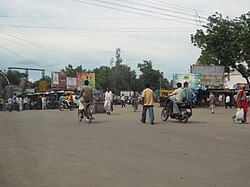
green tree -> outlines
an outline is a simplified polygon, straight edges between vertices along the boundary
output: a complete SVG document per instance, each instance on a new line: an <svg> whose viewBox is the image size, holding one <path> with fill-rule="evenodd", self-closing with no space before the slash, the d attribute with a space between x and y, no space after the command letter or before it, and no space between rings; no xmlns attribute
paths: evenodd
<svg viewBox="0 0 250 187"><path fill-rule="evenodd" d="M96 89L101 90L107 90L105 89L111 86L110 84L111 80L111 79L110 75L111 71L109 67L105 66L100 66L102 67L96 68L92 71L94 72L96 76L95 75L96 79Z"/></svg>
<svg viewBox="0 0 250 187"><path fill-rule="evenodd" d="M110 62L111 66L112 66L110 69L110 88L115 94L119 95L120 93L120 91L129 91L136 88L136 75L135 71L130 68L129 66L122 63L121 53L121 49L119 48L116 49L115 59L112 58ZM114 67L113 65L114 63Z"/></svg>
<svg viewBox="0 0 250 187"><path fill-rule="evenodd" d="M26 78L26 74L24 73L20 73L19 71L15 71L9 70L7 71L7 75L6 75L9 80L11 85L19 85L21 81L21 80Z"/></svg>
<svg viewBox="0 0 250 187"><path fill-rule="evenodd" d="M150 61L144 60L143 63L138 63L138 67L140 70L142 74L139 77L139 82L141 91L144 87L144 85L146 82L150 83L151 87L152 90L156 90L161 88L162 87L162 83L163 81L167 82L167 78L166 80L163 76L163 73L158 70L153 69L152 62ZM165 83L164 87L166 85Z"/></svg>
<svg viewBox="0 0 250 187"><path fill-rule="evenodd" d="M250 12L242 15L238 18L230 19L227 17L223 18L221 14L217 13L213 15L208 18L208 24L203 26L205 30L204 32L202 29L197 30L195 34L191 36L191 41L193 45L201 49L201 54L197 62L199 64L212 65L210 64L225 66L226 72L230 72L231 69L237 69L246 80L249 85L250 63Z"/></svg>
<svg viewBox="0 0 250 187"><path fill-rule="evenodd" d="M67 77L76 77L76 72L86 72L87 70L82 68L82 65L80 65L75 68L72 68L74 67L70 64L67 66L65 66L65 69L62 69L61 72L66 72Z"/></svg>

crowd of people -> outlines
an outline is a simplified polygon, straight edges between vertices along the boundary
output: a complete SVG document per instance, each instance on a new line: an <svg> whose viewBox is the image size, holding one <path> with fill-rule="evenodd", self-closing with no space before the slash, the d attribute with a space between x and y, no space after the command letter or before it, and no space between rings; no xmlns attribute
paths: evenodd
<svg viewBox="0 0 250 187"><path fill-rule="evenodd" d="M152 89L150 89L150 84L146 82L145 87L140 96L139 92L134 91L130 93L133 93L129 96L125 96L123 93L120 98L121 103L121 107L126 107L126 103L132 104L137 111L139 102L143 105L141 120L142 124L146 122L146 114L149 110L149 119L151 124L154 125L154 103L156 96ZM244 112L244 119L241 121L245 123L247 122L248 100L248 98L243 88L239 85L238 85L236 94L232 98L228 95L223 96L220 94L217 98L211 91L207 99L211 113L214 114L215 112L216 101L218 101L220 106L225 105L225 108L232 108L232 104L233 105L238 108L242 108ZM177 88L170 95L172 101L169 105L169 111L173 113L177 113L181 111L179 111L178 103L185 102L192 106L195 95L193 91L188 86L188 82L184 82L183 87L181 83L177 83ZM15 110L19 111L24 110L34 109L34 100L27 96L23 97L19 97L14 93L12 97L8 98L5 102L1 97L0 100L0 110L6 111L7 110L11 111ZM88 84L86 79L84 88L81 91L79 95L79 101L85 103L89 102L92 103L96 100L92 88ZM115 97L111 90L108 87L103 95L104 97L104 107L106 114L110 115L113 110L113 106ZM38 99L36 100L39 106L38 108L43 110L47 109L49 98L44 95L40 95ZM66 95L62 95L58 101L64 102L68 106L73 104L73 97L71 92Z"/></svg>

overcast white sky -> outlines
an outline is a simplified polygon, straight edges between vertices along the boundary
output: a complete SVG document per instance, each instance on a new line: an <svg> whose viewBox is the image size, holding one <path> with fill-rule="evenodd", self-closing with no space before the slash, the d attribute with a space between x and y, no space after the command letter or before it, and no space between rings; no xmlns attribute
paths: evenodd
<svg viewBox="0 0 250 187"><path fill-rule="evenodd" d="M0 0L0 70L4 70L11 66L19 67L40 68L45 69L47 75L50 75L51 71L58 71L71 63L74 67L81 65L85 68L91 70L102 65L110 66L110 59L115 57L115 51L118 47L122 50L121 55L124 64L128 65L138 73L137 64L145 60L151 60L153 63L153 68L164 72L164 76L170 79L174 73L189 73L189 65L195 63L201 51L190 43L190 35L195 33L198 28L205 22L207 17L217 11L225 16L234 16L238 17L242 14L248 12L250 7L250 1L244 0L148 0L31 0ZM40 72L30 72L30 76L33 80L40 78Z"/></svg>

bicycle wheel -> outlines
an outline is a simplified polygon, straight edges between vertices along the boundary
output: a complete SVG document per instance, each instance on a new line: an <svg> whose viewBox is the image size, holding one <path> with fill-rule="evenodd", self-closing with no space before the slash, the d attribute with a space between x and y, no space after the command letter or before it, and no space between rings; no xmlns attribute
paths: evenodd
<svg viewBox="0 0 250 187"><path fill-rule="evenodd" d="M78 109L78 118L79 122L81 122L83 118L83 110L82 109Z"/></svg>
<svg viewBox="0 0 250 187"><path fill-rule="evenodd" d="M90 105L88 108L87 106L86 115L86 121L90 124L92 120L92 109Z"/></svg>

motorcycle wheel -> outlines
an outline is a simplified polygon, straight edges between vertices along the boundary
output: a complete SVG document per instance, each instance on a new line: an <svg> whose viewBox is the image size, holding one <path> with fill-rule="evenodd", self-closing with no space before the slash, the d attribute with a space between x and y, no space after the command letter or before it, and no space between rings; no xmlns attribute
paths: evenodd
<svg viewBox="0 0 250 187"><path fill-rule="evenodd" d="M70 105L69 108L72 112L74 110L74 106Z"/></svg>
<svg viewBox="0 0 250 187"><path fill-rule="evenodd" d="M165 121L167 120L169 116L169 112L167 108L163 108L161 114L161 118L164 122Z"/></svg>
<svg viewBox="0 0 250 187"><path fill-rule="evenodd" d="M178 120L182 123L187 123L188 119L188 116L184 115L181 119Z"/></svg>
<svg viewBox="0 0 250 187"><path fill-rule="evenodd" d="M187 123L187 122L189 118L187 111L183 112L182 111L182 115L177 119L182 123Z"/></svg>
<svg viewBox="0 0 250 187"><path fill-rule="evenodd" d="M63 104L59 104L59 110L62 111L64 110L64 105Z"/></svg>

